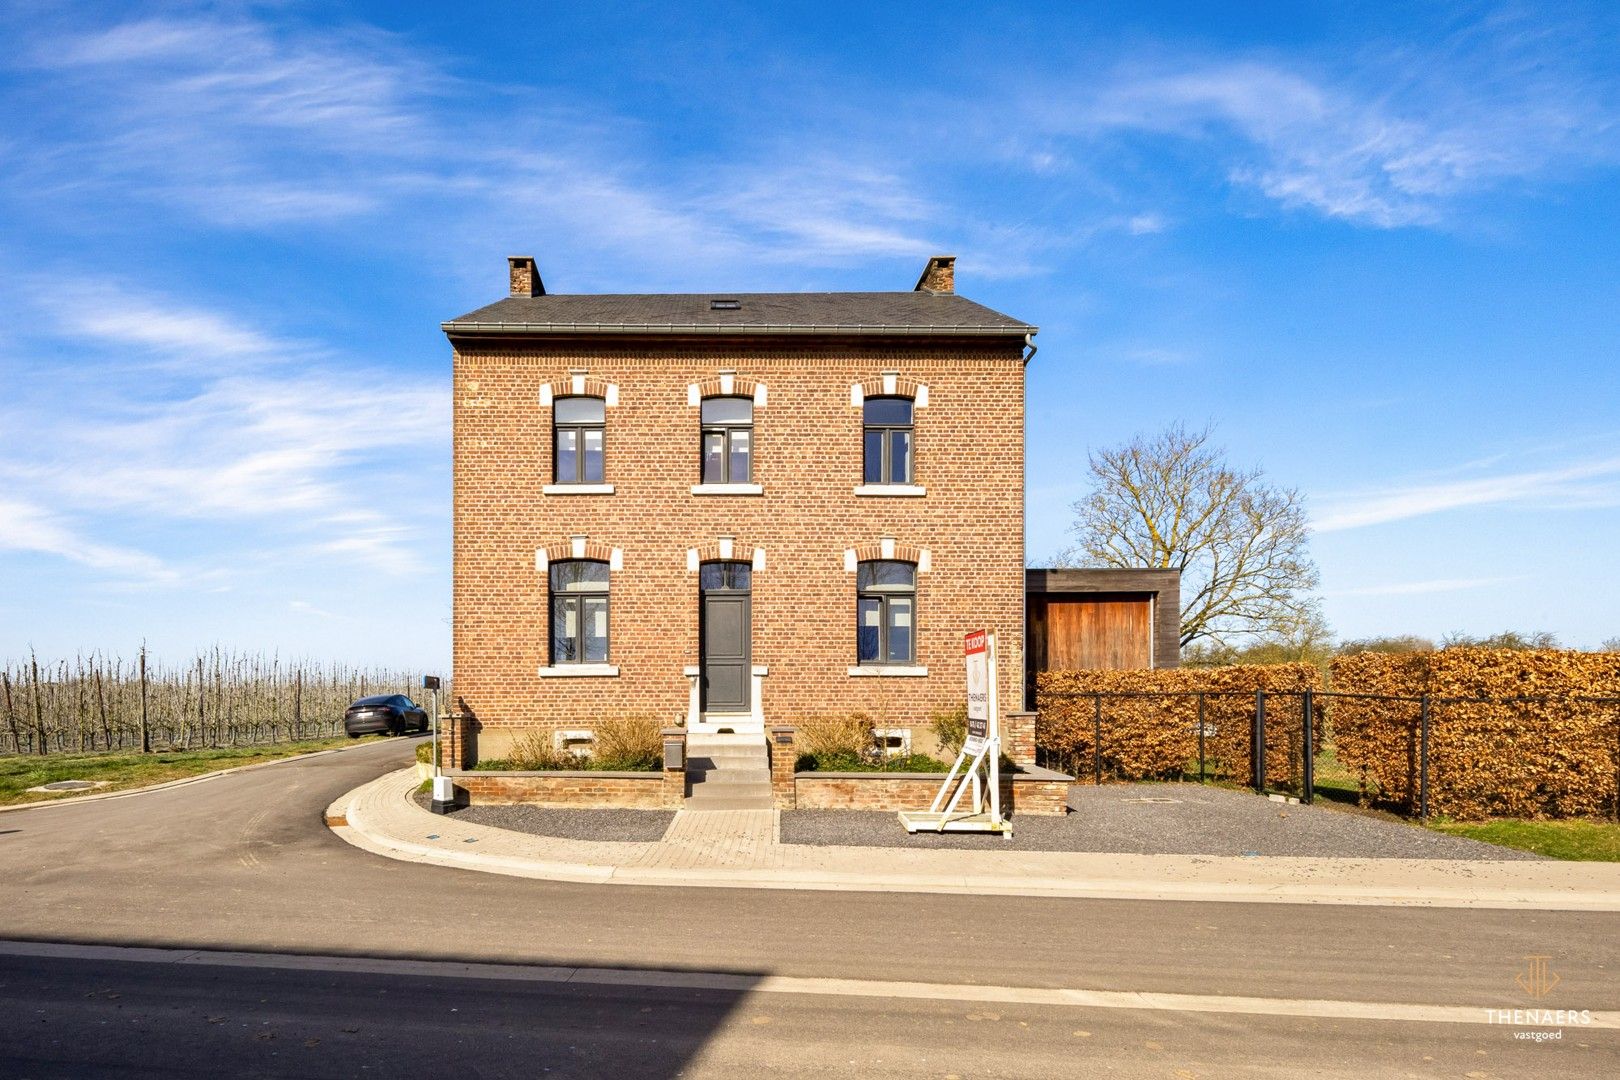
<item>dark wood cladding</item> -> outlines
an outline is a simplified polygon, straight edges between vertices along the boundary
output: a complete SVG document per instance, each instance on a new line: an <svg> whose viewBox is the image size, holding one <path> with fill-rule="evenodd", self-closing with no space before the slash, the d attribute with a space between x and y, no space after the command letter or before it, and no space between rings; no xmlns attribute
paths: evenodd
<svg viewBox="0 0 1620 1080"><path fill-rule="evenodd" d="M1035 672L1044 671L1179 667L1179 572L1174 570L1126 569L1026 569L1026 701L1032 701Z"/></svg>

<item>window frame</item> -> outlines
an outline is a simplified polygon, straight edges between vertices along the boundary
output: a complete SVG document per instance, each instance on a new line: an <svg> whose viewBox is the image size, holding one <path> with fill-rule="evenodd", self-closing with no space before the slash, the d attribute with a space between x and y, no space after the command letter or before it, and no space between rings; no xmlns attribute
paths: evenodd
<svg viewBox="0 0 1620 1080"><path fill-rule="evenodd" d="M902 667L917 664L918 607L917 598L918 564L907 559L865 559L856 564L856 662L859 667ZM904 657L892 657L890 636L891 602L895 599L909 600L910 606L910 627L909 654ZM910 586L876 585L863 587L861 583L862 568L878 564L893 564L910 567ZM878 648L876 657L869 659L861 657L862 607L869 602L876 602L878 606Z"/></svg>
<svg viewBox="0 0 1620 1080"><path fill-rule="evenodd" d="M609 561L597 559L563 559L550 562L547 568L548 650L548 665L555 668L585 665L592 666L610 664L612 655L612 638L611 567ZM603 634L603 655L599 658L586 658L586 600L601 600L607 624ZM559 567L576 563L593 564L603 568L604 581L581 583L582 587L558 590L555 575ZM559 638L558 612L570 608L575 611L575 635ZM572 659L558 656L559 640L568 642L574 655Z"/></svg>
<svg viewBox="0 0 1620 1080"><path fill-rule="evenodd" d="M597 395L574 394L557 397L552 401L553 467L553 483L562 486L598 485L606 482L606 444L605 431L606 399ZM599 402L602 407L603 419L599 422L566 422L558 420L558 407L564 401L589 400ZM595 431L601 433L602 449L602 476L597 479L587 479L585 446L586 432ZM574 477L564 477L560 470L560 460L562 435L565 431L574 433L576 445Z"/></svg>
<svg viewBox="0 0 1620 1080"><path fill-rule="evenodd" d="M887 394L864 397L862 401L862 485L901 486L914 484L916 471L915 399L904 395ZM886 422L878 423L869 422L866 417L867 406L876 401L902 401L907 404L910 420L904 424ZM904 431L908 437L907 469L905 477L897 478L893 475L892 447L893 433ZM881 435L877 479L868 478L867 442L873 432Z"/></svg>
<svg viewBox="0 0 1620 1080"><path fill-rule="evenodd" d="M755 446L754 399L748 396L735 394L708 395L700 400L699 483L705 485L743 485L753 483L753 463ZM708 402L726 400L747 402L750 417L747 422L707 422L702 419L702 408ZM739 431L747 433L746 474L741 477L731 475L734 435ZM711 435L718 435L721 439L721 477L712 479L706 475L707 446Z"/></svg>

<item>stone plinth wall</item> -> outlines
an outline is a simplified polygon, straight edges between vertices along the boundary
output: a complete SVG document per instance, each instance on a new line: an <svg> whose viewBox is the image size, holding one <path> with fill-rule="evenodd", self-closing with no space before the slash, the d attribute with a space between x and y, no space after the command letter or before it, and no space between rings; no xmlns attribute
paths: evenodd
<svg viewBox="0 0 1620 1080"><path fill-rule="evenodd" d="M795 776L795 802L798 809L840 809L885 811L927 810L945 779L945 774L799 772ZM1023 772L1002 774L1002 797L1007 811L1030 816L1054 816L1066 813L1068 789L1073 779L1061 773L1033 767ZM964 804L972 798L970 790L963 798Z"/></svg>
<svg viewBox="0 0 1620 1080"><path fill-rule="evenodd" d="M553 772L472 772L446 771L469 805L492 804L524 804L555 808L629 808L658 809L679 808L681 801L680 786L668 783L662 772L557 771Z"/></svg>

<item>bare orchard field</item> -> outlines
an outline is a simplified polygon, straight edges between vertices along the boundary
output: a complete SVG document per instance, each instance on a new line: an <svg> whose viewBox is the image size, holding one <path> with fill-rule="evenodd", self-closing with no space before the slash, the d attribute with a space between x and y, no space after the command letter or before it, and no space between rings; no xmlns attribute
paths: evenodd
<svg viewBox="0 0 1620 1080"><path fill-rule="evenodd" d="M343 736L343 712L355 698L377 694L406 694L421 702L418 677L400 672L235 653L216 648L175 667L156 662L143 651L129 659L97 653L44 662L33 656L4 664L0 677L0 754L28 755L77 754L125 750L143 753L262 746Z"/></svg>

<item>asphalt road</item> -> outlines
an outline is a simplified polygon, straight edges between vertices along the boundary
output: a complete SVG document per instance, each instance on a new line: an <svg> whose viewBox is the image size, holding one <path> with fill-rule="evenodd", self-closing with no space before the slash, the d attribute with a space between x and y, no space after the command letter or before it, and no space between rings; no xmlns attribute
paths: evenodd
<svg viewBox="0 0 1620 1080"><path fill-rule="evenodd" d="M1620 1009L1620 916L1602 913L1442 910L594 886L539 882L397 862L363 853L329 834L320 813L339 794L409 760L411 743L399 740L142 795L0 814L0 938L342 956L492 961L789 976L1512 1008ZM676 1075L794 1075L1063 1076L1110 1070L1122 1075L1514 1075L1620 1075L1620 1042L1612 1031L1572 1031L1556 1043L1515 1042L1505 1027L1054 1006L998 1006L871 997L790 997L635 987L489 985L478 979L129 965L111 960L7 959L0 963L0 1076L79 1075L117 1071L93 1053L122 1053L132 1075L219 1074L223 1059L244 1075L430 1074L423 1064L441 1060L454 1075ZM1545 956L1562 981L1549 997L1531 1003L1513 982L1528 956ZM280 1026L273 1038L236 1036L267 1021Z"/></svg>

